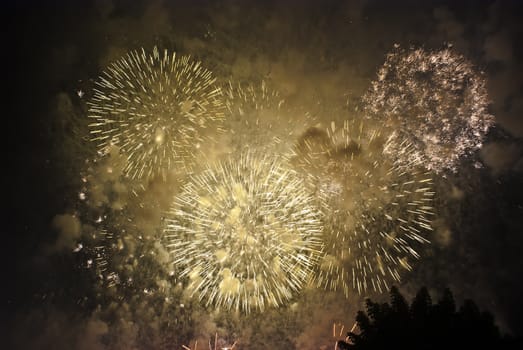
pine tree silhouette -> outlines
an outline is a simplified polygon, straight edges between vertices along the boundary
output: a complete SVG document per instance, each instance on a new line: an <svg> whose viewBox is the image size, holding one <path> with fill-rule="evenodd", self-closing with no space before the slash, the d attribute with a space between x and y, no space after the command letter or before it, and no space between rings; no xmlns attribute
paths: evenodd
<svg viewBox="0 0 523 350"><path fill-rule="evenodd" d="M433 304L427 288L421 288L413 300L410 306L395 286L390 289L390 303L376 303L367 298L366 303L366 312L361 311L357 313L356 320L360 331L356 333L348 332L351 344L340 340L337 344L337 349L342 350L350 349L357 350L398 348L409 350L425 350L453 348L512 349L520 349L522 344L521 340L506 336L502 336L494 321L494 317L489 312L481 312L476 304L470 300L466 300L458 312L450 289L446 289L437 304Z"/></svg>

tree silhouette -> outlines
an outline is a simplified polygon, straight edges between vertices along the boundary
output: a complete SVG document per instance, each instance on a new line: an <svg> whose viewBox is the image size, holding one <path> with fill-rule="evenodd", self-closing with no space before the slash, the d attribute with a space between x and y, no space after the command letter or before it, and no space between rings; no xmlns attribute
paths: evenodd
<svg viewBox="0 0 523 350"><path fill-rule="evenodd" d="M494 321L494 317L489 312L481 312L475 303L467 299L457 312L453 295L449 289L445 289L442 298L434 305L426 287L421 288L413 300L410 306L395 286L390 289L390 303L379 303L366 299L366 312L361 311L357 313L356 319L360 333L348 332L351 343L343 341L337 342L337 349L342 350L351 349L355 350L400 348L407 349L425 350L455 348L508 349L520 349L522 344L521 340L501 335Z"/></svg>

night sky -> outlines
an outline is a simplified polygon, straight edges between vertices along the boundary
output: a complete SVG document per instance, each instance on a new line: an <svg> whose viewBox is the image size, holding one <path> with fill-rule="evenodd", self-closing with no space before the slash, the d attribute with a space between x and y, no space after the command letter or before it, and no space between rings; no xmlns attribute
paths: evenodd
<svg viewBox="0 0 523 350"><path fill-rule="evenodd" d="M332 120L363 117L367 107L364 98L388 54L396 48L438 50L450 47L485 75L488 98L488 112L496 118L480 149L460 158L454 169L432 172L434 195L433 231L410 272L402 273L401 283L395 283L409 300L421 286L427 286L435 301L448 286L459 304L466 298L474 299L480 308L492 312L502 332L523 336L523 256L523 49L522 2L512 1L145 1L92 0L86 1L11 1L3 3L6 42L3 46L5 91L4 126L6 162L3 167L7 196L4 206L4 270L2 320L8 349L178 349L197 340L203 345L217 333L223 347L237 340L239 349L310 349L333 348L332 323L341 323L350 329L357 311L364 308L364 297L385 301L387 293L350 291L350 295L306 287L283 306L247 315L205 305L190 297L180 281L169 278L169 257L163 256L158 240L166 213L185 180L180 174L143 182L122 180L125 174L103 174L105 165L117 170L122 158L114 154L102 159L90 138L88 101L93 97L96 80L108 65L133 50L167 50L199 60L215 76L218 85L267 81L287 107L277 122L260 112L261 127L246 126L242 117L226 121L224 134L202 146L208 158L216 159L273 141L282 129L291 130L298 138L315 125L329 126ZM132 282L116 281L116 287L102 283L87 261L97 254L92 233L105 228L116 236L106 238L125 248L104 252L104 260L122 276L132 277ZM264 149L267 154L280 151L280 146ZM95 222L101 216L106 227Z"/></svg>

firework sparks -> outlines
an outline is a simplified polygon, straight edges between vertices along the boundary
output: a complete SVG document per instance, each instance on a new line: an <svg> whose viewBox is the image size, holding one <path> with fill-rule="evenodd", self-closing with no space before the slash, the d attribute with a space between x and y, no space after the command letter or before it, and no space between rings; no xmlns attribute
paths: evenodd
<svg viewBox="0 0 523 350"><path fill-rule="evenodd" d="M376 129L365 127L363 122L345 121L339 129L334 122L327 129L311 128L298 143L295 165L311 175L325 211L325 228L323 234L325 253L312 283L325 289L342 290L347 297L351 288L361 293L370 289L381 292L388 289L388 281L400 281L400 270L411 270L411 261L421 257L414 247L429 242L425 237L430 227L432 205L431 177L411 164L406 172L403 167L390 162L384 153L389 141ZM402 150L408 154L408 145Z"/></svg>
<svg viewBox="0 0 523 350"><path fill-rule="evenodd" d="M93 96L89 102L89 118L93 119L89 126L92 139L104 154L113 145L117 145L128 160L123 174L133 179L146 179L157 176L165 177L168 172L184 168L188 160L192 159L194 150L204 141L204 136L207 131L216 131L224 117L224 107L221 101L221 90L215 86L215 80L210 72L188 56L179 56L166 50L162 53L155 47L151 55L144 50L131 52L121 59L111 64L96 83Z"/></svg>
<svg viewBox="0 0 523 350"><path fill-rule="evenodd" d="M321 248L320 236L322 230L320 212L314 204L313 196L306 191L301 178L277 159L245 153L237 161L230 160L213 167L209 167L201 174L193 177L176 198L167 220L166 234L167 246L173 258L173 264L181 268L180 276L189 278L188 289L207 304L249 312L253 309L263 310L266 306L280 306L299 291L308 278Z"/></svg>
<svg viewBox="0 0 523 350"><path fill-rule="evenodd" d="M223 339L222 338L218 339L218 335L216 332L214 339L214 346L211 345L211 339L209 339L208 345L208 349L211 350L233 350L236 346L238 344L238 340L235 340L231 345ZM183 350L198 350L198 342L196 341L195 340L194 349L192 349L186 345L182 345Z"/></svg>
<svg viewBox="0 0 523 350"><path fill-rule="evenodd" d="M104 229L98 229L100 230L95 230L89 234L89 241L86 245L82 255L85 256L85 268L93 270L101 286L110 288L115 286L121 282L118 273L112 270L111 264L112 256L116 252L121 249L121 246L113 233Z"/></svg>
<svg viewBox="0 0 523 350"><path fill-rule="evenodd" d="M264 81L256 84L235 84L229 81L228 85L223 89L226 100L225 104L229 115L227 119L228 127L232 136L231 145L234 150L241 152L247 148L251 149L255 148L259 151L268 151L284 155L292 151L293 143L297 136L303 132L302 126L310 124L311 118L307 113L299 113L288 106L277 90L271 88L269 84ZM298 121L299 115L304 120Z"/></svg>
<svg viewBox="0 0 523 350"><path fill-rule="evenodd" d="M339 338L342 338L345 327L342 323L333 323L333 338L339 339L334 342L334 350L338 350L339 349L338 345L340 341ZM350 331L346 333L348 334L354 332L357 327L357 322L355 322L350 330ZM352 344L352 343L349 336L347 335L343 340L344 342ZM338 330L339 328L339 333L337 332Z"/></svg>
<svg viewBox="0 0 523 350"><path fill-rule="evenodd" d="M420 49L406 51L398 48L387 56L386 61L379 71L377 80L373 82L370 91L363 97L369 118L384 123L394 131L394 138L389 145L388 154L403 162L410 162L419 157L427 169L439 172L449 169L453 171L457 171L457 163L461 157L470 154L480 148L486 133L495 120L488 110L489 103L484 74L475 70L469 61L449 48L439 51L427 51ZM406 154L402 152L402 142L405 138L412 144L415 150Z"/></svg>

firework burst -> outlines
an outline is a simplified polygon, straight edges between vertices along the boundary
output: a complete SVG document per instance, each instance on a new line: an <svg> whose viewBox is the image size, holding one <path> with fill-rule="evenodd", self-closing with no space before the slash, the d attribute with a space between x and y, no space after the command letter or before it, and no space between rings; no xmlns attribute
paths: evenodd
<svg viewBox="0 0 523 350"><path fill-rule="evenodd" d="M146 179L158 176L165 177L168 172L185 168L187 161L193 158L193 153L203 141L207 131L216 131L224 117L224 109L221 99L221 90L215 86L215 80L210 71L202 67L200 62L193 60L188 56L179 56L166 50L162 53L155 47L152 54L147 54L144 49L130 52L126 56L110 65L97 81L93 96L88 104L89 112L91 138L104 154L113 145L117 145L128 160L123 174L133 179Z"/></svg>
<svg viewBox="0 0 523 350"><path fill-rule="evenodd" d="M432 193L430 176L416 168L415 164L410 164L408 173L404 167L390 162L384 155L388 146L388 141L378 129L367 127L360 121L346 121L339 127L333 122L328 129L313 128L303 135L296 149L295 165L310 174L325 212L325 228L323 234L325 253L312 282L321 288L341 290L348 296L351 287L361 293L368 290L380 291L387 290L389 281L399 281L401 270L411 270L411 261L421 257L415 248L421 244L428 243L426 233L431 229L430 225ZM408 146L404 145L403 153L409 154Z"/></svg>
<svg viewBox="0 0 523 350"><path fill-rule="evenodd" d="M488 110L488 98L484 74L475 70L469 61L449 48L439 51L427 51L420 49L406 51L398 48L388 55L385 62L378 72L378 76L363 99L366 105L366 111L369 117L388 126L394 133L389 146L388 154L401 162L411 162L418 157L427 169L439 172L446 170L456 171L458 162L461 157L470 154L480 148L486 133L495 120ZM401 152L404 147L401 142L406 139L415 147L408 155Z"/></svg>
<svg viewBox="0 0 523 350"><path fill-rule="evenodd" d="M306 113L300 113L295 109L289 107L276 89L272 88L269 83L263 81L253 84L234 83L230 81L223 89L226 100L225 104L228 114L227 127L231 135L231 146L234 151L241 152L248 148L260 151L268 151L282 155L289 154L298 135L302 133L303 125L311 124L311 117Z"/></svg>
<svg viewBox="0 0 523 350"><path fill-rule="evenodd" d="M320 212L314 204L313 197L306 191L301 178L278 160L246 152L236 160L226 161L214 167L209 167L201 174L193 177L176 198L168 216L166 230L166 244L173 258L173 264L181 269L180 276L188 278L188 289L206 304L249 312L254 309L262 310L269 306L280 306L293 297L307 280L321 249L320 235L322 230Z"/></svg>
<svg viewBox="0 0 523 350"><path fill-rule="evenodd" d="M122 243L117 240L112 232L103 229L91 233L92 245L87 245L86 250L87 257L86 264L86 268L93 268L101 288L111 288L121 283L120 276L113 268L111 263L114 255L120 250L122 249Z"/></svg>

